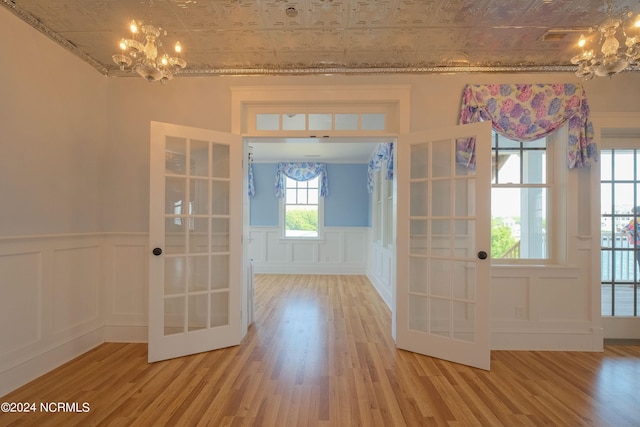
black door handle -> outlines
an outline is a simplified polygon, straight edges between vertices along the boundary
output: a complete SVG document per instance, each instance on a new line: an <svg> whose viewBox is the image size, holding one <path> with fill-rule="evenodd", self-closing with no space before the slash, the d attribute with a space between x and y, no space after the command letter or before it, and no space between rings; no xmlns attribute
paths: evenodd
<svg viewBox="0 0 640 427"><path fill-rule="evenodd" d="M154 248L152 252L153 254L153 255L157 256L161 255L163 251L162 250L161 248L157 247L155 248Z"/></svg>
<svg viewBox="0 0 640 427"><path fill-rule="evenodd" d="M477 255L479 259L483 260L487 258L488 256L488 254L484 251L479 251Z"/></svg>

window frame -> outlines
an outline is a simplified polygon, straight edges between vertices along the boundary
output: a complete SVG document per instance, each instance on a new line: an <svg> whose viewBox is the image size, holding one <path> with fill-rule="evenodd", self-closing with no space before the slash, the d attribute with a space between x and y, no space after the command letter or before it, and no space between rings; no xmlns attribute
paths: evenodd
<svg viewBox="0 0 640 427"><path fill-rule="evenodd" d="M566 238L562 235L563 229L559 215L566 211L567 202L562 193L561 189L566 187L567 178L566 151L559 148L565 147L568 142L568 126L565 124L556 131L546 136L546 184L497 184L491 183L491 189L498 188L546 188L547 192L546 221L546 246L547 256L543 258L497 258L491 257L492 266L514 266L557 265L567 260L562 259L563 250L566 246ZM493 143L490 148L493 159L495 155ZM492 130L492 140L497 137L497 133Z"/></svg>
<svg viewBox="0 0 640 427"><path fill-rule="evenodd" d="M299 182L307 182L314 179L318 180L318 202L317 206L318 212L318 225L317 236L287 236L286 231L286 209L287 203L286 192L287 188L286 183L291 178L285 177L285 195L280 198L279 209L279 227L281 231L280 239L289 241L294 240L301 240L305 241L316 240L323 240L324 236L324 198L320 194L320 176L316 177L306 181L296 181ZM299 205L303 206L305 205L301 204Z"/></svg>
<svg viewBox="0 0 640 427"><path fill-rule="evenodd" d="M632 285L635 299L640 286L638 283L640 276L636 269L636 263L634 259L634 249L629 249L625 250L623 245L618 246L614 245L610 248L605 248L603 244L600 245L600 265L603 261L602 252L612 252L612 258L616 251L628 252L631 259L634 270L633 281L616 280L613 273L608 281L604 279L602 270L599 279L599 292L601 293L600 308L600 313L603 318L618 319L636 319L640 317L640 311L637 300L633 300L633 314L621 313L616 310L616 285ZM640 169L640 162L637 157L640 153L640 146L637 145L638 138L610 137L603 137L602 140L601 154L603 158L605 151L613 152L618 151L631 151L635 154L634 167L635 165L634 179L630 180L621 179L617 180L612 170L609 179L603 179L603 174L601 173L598 180L602 187L603 182L629 184L637 186L640 182L637 176ZM604 217L609 217L612 222L612 230L616 218L629 217L635 219L640 217L631 213L625 214L612 212L605 215L602 212L602 196L601 194L600 209L599 213L601 224ZM612 287L608 290L610 301L608 301L610 310L607 314L604 311L603 295L605 291L604 286ZM636 194L636 198L634 205L640 204L640 195ZM599 232L600 241L602 242L602 227ZM627 238L621 235L620 238ZM615 193L612 191L613 198Z"/></svg>

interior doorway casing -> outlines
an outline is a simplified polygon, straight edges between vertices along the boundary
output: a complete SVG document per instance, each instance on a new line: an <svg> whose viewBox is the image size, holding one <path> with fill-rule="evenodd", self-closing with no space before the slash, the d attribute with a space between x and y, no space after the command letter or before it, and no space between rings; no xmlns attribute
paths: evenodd
<svg viewBox="0 0 640 427"><path fill-rule="evenodd" d="M246 86L232 87L231 116L231 132L246 137L286 136L301 137L309 137L313 135L297 132L285 135L261 134L250 130L248 124L251 110L257 107L300 106L322 106L327 109L345 107L380 105L385 109L387 121L383 132L324 132L329 137L387 137L394 140L401 134L409 133L410 85L363 86L349 85L351 86L315 86L311 87L291 86ZM250 298L248 294L248 244L244 243L242 259L245 264L242 269L243 283L242 307L246 307ZM249 220L249 198L245 190L243 206L243 222L245 233ZM391 309L395 314L395 274L391 274ZM243 142L243 169L248 170L248 143ZM242 327L245 331L249 325L247 313L243 312ZM243 187L247 189L246 174ZM395 255L393 258L395 272Z"/></svg>

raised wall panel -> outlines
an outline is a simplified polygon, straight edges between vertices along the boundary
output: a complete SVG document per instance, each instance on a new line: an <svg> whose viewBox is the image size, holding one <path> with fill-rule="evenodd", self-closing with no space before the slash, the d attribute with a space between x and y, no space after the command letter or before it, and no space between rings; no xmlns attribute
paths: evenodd
<svg viewBox="0 0 640 427"><path fill-rule="evenodd" d="M267 242L266 247L266 263L277 262L288 262L288 243L280 243L281 236L280 231L278 228L277 231L266 232L266 238Z"/></svg>
<svg viewBox="0 0 640 427"><path fill-rule="evenodd" d="M256 231L249 231L249 246L248 250L249 258L257 262L262 262L266 260L266 233L260 229Z"/></svg>
<svg viewBox="0 0 640 427"><path fill-rule="evenodd" d="M101 273L106 260L101 257L103 234L70 234L65 235L0 238L0 341L0 396L16 388L104 342L103 331L104 316L101 307L104 279Z"/></svg>
<svg viewBox="0 0 640 427"><path fill-rule="evenodd" d="M536 290L540 295L537 299L546 301L538 306L538 312L539 320L544 321L584 321L588 319L589 305L588 295L589 289L585 288L583 280L578 280L581 278L551 278L541 279L539 285Z"/></svg>
<svg viewBox="0 0 640 427"><path fill-rule="evenodd" d="M526 320L529 316L529 278L525 277L494 278L491 281L492 296L491 301L491 306L492 320L497 321L503 321Z"/></svg>
<svg viewBox="0 0 640 427"><path fill-rule="evenodd" d="M90 247L81 247L55 250L53 258L53 319L53 330L57 333L78 327L97 318L99 313L99 296L101 287L100 278L100 249L97 245Z"/></svg>
<svg viewBox="0 0 640 427"><path fill-rule="evenodd" d="M115 315L122 315L139 317L143 314L145 323L148 305L147 296L148 272L147 263L148 255L146 251L147 245L127 245L117 244L112 247L113 263L110 267L113 273L110 314Z"/></svg>
<svg viewBox="0 0 640 427"><path fill-rule="evenodd" d="M344 262L351 263L357 264L366 262L366 234L347 232L344 235Z"/></svg>
<svg viewBox="0 0 640 427"><path fill-rule="evenodd" d="M325 232L324 237L324 241L319 244L319 259L321 262L334 263L338 263L342 260L340 258L341 244L340 237L341 233L337 232Z"/></svg>
<svg viewBox="0 0 640 427"><path fill-rule="evenodd" d="M292 242L291 247L292 261L295 263L311 263L315 262L314 248L315 244L311 243L303 242L305 243L297 242Z"/></svg>
<svg viewBox="0 0 640 427"><path fill-rule="evenodd" d="M41 337L42 299L42 258L40 253L23 253L23 254L0 255L0 269L2 286L0 286L0 325L4 325L0 331L0 356L37 342Z"/></svg>

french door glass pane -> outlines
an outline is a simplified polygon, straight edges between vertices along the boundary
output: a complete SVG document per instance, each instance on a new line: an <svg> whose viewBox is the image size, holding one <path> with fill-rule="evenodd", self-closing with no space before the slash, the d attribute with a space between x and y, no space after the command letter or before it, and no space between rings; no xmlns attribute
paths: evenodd
<svg viewBox="0 0 640 427"><path fill-rule="evenodd" d="M207 324L208 298L207 294L199 294L197 295L190 295L188 301L188 331L194 331L206 328Z"/></svg>
<svg viewBox="0 0 640 427"><path fill-rule="evenodd" d="M418 144L411 147L410 170L410 179L416 179L427 178L429 171L428 167L429 155L429 144Z"/></svg>
<svg viewBox="0 0 640 427"><path fill-rule="evenodd" d="M202 253L207 253L209 246L209 218L190 218L189 221L189 254Z"/></svg>
<svg viewBox="0 0 640 427"><path fill-rule="evenodd" d="M446 299L433 298L431 299L430 322L430 333L446 337L451 337L451 327L450 323L451 309L450 301Z"/></svg>
<svg viewBox="0 0 640 427"><path fill-rule="evenodd" d="M185 223L189 221L189 219L185 217L167 217L165 220L165 254L182 254L186 253L186 244Z"/></svg>
<svg viewBox="0 0 640 427"><path fill-rule="evenodd" d="M430 277L431 291L430 293L432 296L448 298L451 296L451 260L431 259Z"/></svg>
<svg viewBox="0 0 640 427"><path fill-rule="evenodd" d="M437 159L437 161L433 161L431 165L432 171L432 177L436 178L441 177L450 177L452 174L452 159L453 153L451 141L447 140L442 141L437 141L432 144L432 159Z"/></svg>
<svg viewBox="0 0 640 427"><path fill-rule="evenodd" d="M475 317L475 304L473 303L461 301L455 301L453 304L453 315L454 325L453 338L474 343Z"/></svg>
<svg viewBox="0 0 640 427"><path fill-rule="evenodd" d="M186 139L182 138L167 137L166 141L165 160L165 174L186 175Z"/></svg>
<svg viewBox="0 0 640 427"><path fill-rule="evenodd" d="M185 332L184 331L184 324L186 316L185 309L185 296L177 297L165 298L164 311L164 335L171 335Z"/></svg>
<svg viewBox="0 0 640 427"><path fill-rule="evenodd" d="M214 215L229 215L229 199L230 195L229 190L229 181L212 181L212 208L211 213Z"/></svg>
<svg viewBox="0 0 640 427"><path fill-rule="evenodd" d="M211 177L216 178L229 178L230 174L230 165L229 158L230 154L228 145L212 143L212 170Z"/></svg>
<svg viewBox="0 0 640 427"><path fill-rule="evenodd" d="M165 335L194 331L229 324L228 292L220 293L216 290L229 288L229 215L230 185L229 146L205 141L168 138L165 155L167 162L165 182L165 284L164 329Z"/></svg>
<svg viewBox="0 0 640 427"><path fill-rule="evenodd" d="M209 256L204 255L202 256L193 256L189 257L189 276L188 280L189 286L189 291L193 292L200 291L204 291L208 290L209 276Z"/></svg>
<svg viewBox="0 0 640 427"><path fill-rule="evenodd" d="M409 257L409 291L413 293L421 293L425 294L428 293L428 289L427 272L428 274L427 264L423 258L417 257Z"/></svg>
<svg viewBox="0 0 640 427"><path fill-rule="evenodd" d="M210 297L211 307L211 318L210 327L224 326L228 324L229 314L229 296L228 292L219 292L217 293L212 293Z"/></svg>
<svg viewBox="0 0 640 427"><path fill-rule="evenodd" d="M165 257L165 281L164 288L165 295L181 294L185 292L186 286L186 257Z"/></svg>
<svg viewBox="0 0 640 427"><path fill-rule="evenodd" d="M191 140L190 173L191 176L202 176L206 177L209 176L209 143L205 141L199 141Z"/></svg>
<svg viewBox="0 0 640 427"><path fill-rule="evenodd" d="M434 200L432 203L432 216L451 216L451 198L452 184L450 180L432 180L432 191Z"/></svg>
<svg viewBox="0 0 640 427"><path fill-rule="evenodd" d="M193 215L207 215L209 212L209 180L204 179L190 178L190 192L189 213Z"/></svg>
<svg viewBox="0 0 640 427"><path fill-rule="evenodd" d="M411 295L409 303L409 328L425 332L429 332L429 298L423 296Z"/></svg>

